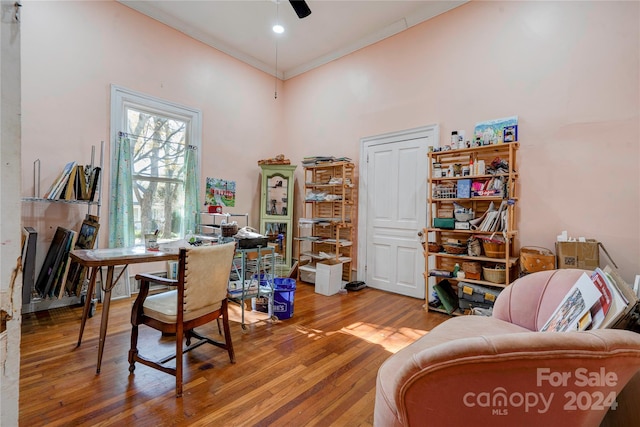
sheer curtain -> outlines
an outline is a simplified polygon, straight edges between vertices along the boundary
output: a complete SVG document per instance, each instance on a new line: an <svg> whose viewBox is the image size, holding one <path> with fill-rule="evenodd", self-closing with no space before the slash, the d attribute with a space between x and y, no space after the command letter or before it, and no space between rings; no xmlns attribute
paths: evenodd
<svg viewBox="0 0 640 427"><path fill-rule="evenodd" d="M128 247L133 246L135 242L134 227L134 221L132 184L132 177L131 142L127 135L122 132L118 133L115 161L114 174L111 179L109 218L109 247Z"/></svg>
<svg viewBox="0 0 640 427"><path fill-rule="evenodd" d="M135 245L133 187L133 173L131 141L128 134L119 131L114 162L114 175L111 180L111 185L109 215L109 247L129 247ZM197 146L189 145L185 151L184 166L184 201L182 222L183 226L182 230L183 234L189 231L194 232L199 208L199 182L197 162Z"/></svg>
<svg viewBox="0 0 640 427"><path fill-rule="evenodd" d="M195 232L196 221L199 210L199 202L198 197L199 193L197 159L197 147L190 144L187 148L185 156L185 179L184 196L185 200L183 224L184 224L184 232Z"/></svg>

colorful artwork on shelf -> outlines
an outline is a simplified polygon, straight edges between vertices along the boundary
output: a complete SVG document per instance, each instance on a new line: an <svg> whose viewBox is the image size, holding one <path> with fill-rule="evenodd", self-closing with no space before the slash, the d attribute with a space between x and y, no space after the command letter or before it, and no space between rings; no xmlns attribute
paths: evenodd
<svg viewBox="0 0 640 427"><path fill-rule="evenodd" d="M505 128L516 129L518 124L518 117L516 116L509 117L491 120L477 123L474 132L474 140L477 145L485 145L494 144L499 142L503 142L504 134ZM518 139L513 139L510 141L504 141L505 142L512 142ZM516 138L514 134L512 138Z"/></svg>
<svg viewBox="0 0 640 427"><path fill-rule="evenodd" d="M236 185L235 181L231 181L215 178L206 177L206 187L205 204L214 206L235 207Z"/></svg>

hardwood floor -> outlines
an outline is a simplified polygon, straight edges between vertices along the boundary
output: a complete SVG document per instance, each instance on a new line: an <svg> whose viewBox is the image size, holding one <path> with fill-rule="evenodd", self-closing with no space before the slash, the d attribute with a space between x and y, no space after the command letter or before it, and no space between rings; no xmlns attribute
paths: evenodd
<svg viewBox="0 0 640 427"><path fill-rule="evenodd" d="M298 283L295 298L293 318L281 321L256 321L243 330L237 321L232 322L231 330L237 362L231 365L226 352L207 344L185 355L184 396L176 399L174 377L137 363L134 375L129 375L127 357L129 348L131 299L115 300L111 305L108 330L100 375L95 375L101 304L93 318L88 319L81 347L76 347L82 311L81 307L70 307L23 315L22 329L20 395L20 426L130 425L141 426L372 426L376 373L381 363L393 353L411 343L449 317L424 311L423 301L370 289L327 297L314 293L312 284ZM149 328L141 327L139 349L142 354L162 356L172 353L172 340ZM217 329L215 322L199 330L216 337ZM234 317L238 319L239 308L235 306Z"/></svg>

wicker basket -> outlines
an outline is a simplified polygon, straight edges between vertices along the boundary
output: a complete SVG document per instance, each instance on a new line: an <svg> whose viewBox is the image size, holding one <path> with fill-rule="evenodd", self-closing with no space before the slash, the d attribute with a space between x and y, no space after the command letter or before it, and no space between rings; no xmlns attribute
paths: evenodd
<svg viewBox="0 0 640 427"><path fill-rule="evenodd" d="M467 250L467 246L466 244L462 244L444 243L443 247L446 253L451 254L459 255L464 254L466 254Z"/></svg>
<svg viewBox="0 0 640 427"><path fill-rule="evenodd" d="M465 274L465 278L475 280L481 280L482 267L480 262L470 261L463 261L461 269Z"/></svg>
<svg viewBox="0 0 640 427"><path fill-rule="evenodd" d="M464 261L462 264L462 270L466 273L480 273L482 272L482 268L480 262L472 261Z"/></svg>
<svg viewBox="0 0 640 427"><path fill-rule="evenodd" d="M233 223L234 224L221 224L220 229L221 227L221 231L222 237L233 237L238 232L238 228L237 224Z"/></svg>
<svg viewBox="0 0 640 427"><path fill-rule="evenodd" d="M523 273L530 273L548 270L554 270L556 258L552 251L548 249L540 247L522 247L520 251L520 263Z"/></svg>
<svg viewBox="0 0 640 427"><path fill-rule="evenodd" d="M494 283L499 284L505 284L506 278L506 270L503 268L494 268L482 266L484 280Z"/></svg>
<svg viewBox="0 0 640 427"><path fill-rule="evenodd" d="M432 253L434 253L442 251L443 248L441 247L443 246L438 243L434 242L428 242L428 251Z"/></svg>
<svg viewBox="0 0 640 427"><path fill-rule="evenodd" d="M440 218L453 218L454 216L454 210L452 206L447 206L449 207L441 207L437 209L437 217Z"/></svg>
<svg viewBox="0 0 640 427"><path fill-rule="evenodd" d="M494 258L504 258L506 253L506 246L504 242L494 242L483 240L483 246L484 252L487 257Z"/></svg>

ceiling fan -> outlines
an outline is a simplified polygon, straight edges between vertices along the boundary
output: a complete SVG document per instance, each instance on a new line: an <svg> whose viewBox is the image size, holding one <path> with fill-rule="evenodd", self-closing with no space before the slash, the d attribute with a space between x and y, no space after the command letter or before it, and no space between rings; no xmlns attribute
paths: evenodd
<svg viewBox="0 0 640 427"><path fill-rule="evenodd" d="M297 15L300 19L304 18L311 14L311 10L310 9L304 0L289 0L289 1Z"/></svg>

